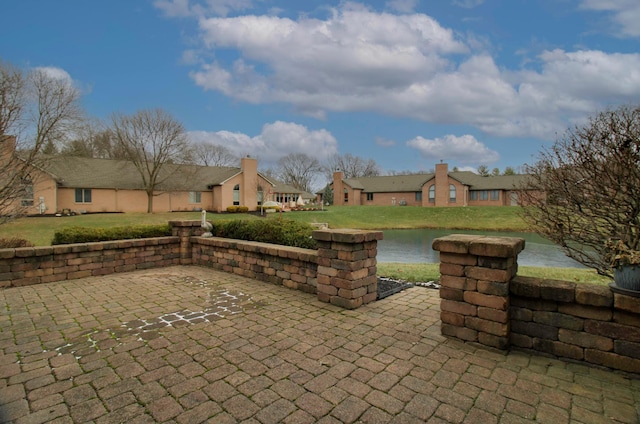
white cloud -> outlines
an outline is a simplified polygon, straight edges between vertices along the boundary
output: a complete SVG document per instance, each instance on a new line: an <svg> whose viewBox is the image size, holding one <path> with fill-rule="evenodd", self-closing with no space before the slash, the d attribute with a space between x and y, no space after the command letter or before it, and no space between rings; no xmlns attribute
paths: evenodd
<svg viewBox="0 0 640 424"><path fill-rule="evenodd" d="M73 85L73 80L68 72L63 69L56 67L35 67L33 71L44 73L48 77L52 79L67 83L69 85Z"/></svg>
<svg viewBox="0 0 640 424"><path fill-rule="evenodd" d="M371 111L387 115L413 118L427 122L471 125L490 135L509 137L532 137L552 139L570 123L577 122L597 110L612 104L635 102L640 96L640 55L587 50L569 52L558 50L543 52L525 68L512 70L499 67L492 56L485 53L487 45L472 37L464 42L429 16L417 13L400 15L374 11L360 4L344 2L325 19L301 17L296 20L283 17L260 15L199 19L202 42L208 50L236 50L234 62L225 62L221 54L215 62L205 63L190 74L195 83L205 89L218 91L234 99L255 104L282 103L291 105L297 112L325 120L327 112ZM584 0L585 5L607 7L617 4L594 0Z"/></svg>
<svg viewBox="0 0 640 424"><path fill-rule="evenodd" d="M588 10L612 12L612 25L610 29L613 33L626 37L640 37L640 25L637 24L640 22L640 2L637 0L582 0L581 7Z"/></svg>
<svg viewBox="0 0 640 424"><path fill-rule="evenodd" d="M473 8L479 6L484 3L484 0L454 0L452 4L465 8L469 8L467 9Z"/></svg>
<svg viewBox="0 0 640 424"><path fill-rule="evenodd" d="M489 164L497 162L500 158L498 153L488 148L471 135L456 136L452 135L447 135L441 138L427 139L419 136L407 142L407 146L417 149L425 159L433 160L437 161L442 160L446 162L457 162L463 164Z"/></svg>
<svg viewBox="0 0 640 424"><path fill-rule="evenodd" d="M154 0L154 6L162 11L167 17L212 16L226 16L233 12L246 10L252 8L253 4L252 0L206 0L202 1L194 0Z"/></svg>
<svg viewBox="0 0 640 424"><path fill-rule="evenodd" d="M192 131L187 134L192 142L205 142L225 146L238 156L244 156L248 154L259 159L261 166L272 166L281 158L291 153L304 153L322 161L330 157L338 152L338 142L329 131L323 129L319 130L310 130L302 125L288 122L276 121L276 122L264 125L260 134L252 137L246 134L226 131L211 132L199 131Z"/></svg>
<svg viewBox="0 0 640 424"><path fill-rule="evenodd" d="M188 0L157 0L154 2L154 6L162 11L166 16L171 17L184 17L191 16L193 13Z"/></svg>
<svg viewBox="0 0 640 424"><path fill-rule="evenodd" d="M376 137L375 140L375 144L382 147L392 147L396 145L397 144L396 141L380 137Z"/></svg>
<svg viewBox="0 0 640 424"><path fill-rule="evenodd" d="M418 3L418 0L391 0L386 3L386 6L390 9L402 13L410 13L414 11Z"/></svg>

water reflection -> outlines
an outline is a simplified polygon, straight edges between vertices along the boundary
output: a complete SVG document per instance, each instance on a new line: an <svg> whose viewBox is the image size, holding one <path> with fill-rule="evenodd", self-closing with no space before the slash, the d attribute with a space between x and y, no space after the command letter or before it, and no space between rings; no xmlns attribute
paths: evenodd
<svg viewBox="0 0 640 424"><path fill-rule="evenodd" d="M515 232L502 232L455 230L412 229L408 230L383 230L384 239L379 242L377 260L381 262L424 263L439 263L439 253L431 249L433 239L453 234L473 234L493 236L516 237L525 239L525 250L518 255L518 264L527 266L584 268L583 265L566 256L559 247L536 234Z"/></svg>

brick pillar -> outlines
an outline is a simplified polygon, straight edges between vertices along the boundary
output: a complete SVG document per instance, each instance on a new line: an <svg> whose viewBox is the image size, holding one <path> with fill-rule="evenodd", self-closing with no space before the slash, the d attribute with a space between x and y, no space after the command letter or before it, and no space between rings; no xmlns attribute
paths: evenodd
<svg viewBox="0 0 640 424"><path fill-rule="evenodd" d="M364 304L375 301L377 297L377 241L382 239L383 233L379 231L369 231L345 229L328 229L313 231L313 238L318 242L317 295L319 300L348 309L354 309Z"/></svg>
<svg viewBox="0 0 640 424"><path fill-rule="evenodd" d="M452 235L433 240L433 249L440 252L440 260L441 330L442 334L506 350L509 345L510 329L509 302L509 283L517 272L517 255L524 249L525 241L520 238L478 236L473 235Z"/></svg>
<svg viewBox="0 0 640 424"><path fill-rule="evenodd" d="M190 238L192 236L201 236L204 232L201 226L201 221L183 220L168 221L172 229L172 235L180 237L180 265L188 265L192 263L192 248Z"/></svg>

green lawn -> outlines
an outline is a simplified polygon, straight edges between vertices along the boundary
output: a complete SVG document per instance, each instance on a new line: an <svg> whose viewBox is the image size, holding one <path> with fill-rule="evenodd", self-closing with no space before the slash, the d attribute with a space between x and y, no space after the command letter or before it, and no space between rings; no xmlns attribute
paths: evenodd
<svg viewBox="0 0 640 424"><path fill-rule="evenodd" d="M527 228L520 216L520 207L487 207L427 208L404 206L363 206L361 207L325 207L323 211L305 211L267 214L267 219L288 219L312 223L328 223L331 228L377 229L426 228L439 228L496 231L517 231L526 232ZM65 217L33 217L25 218L0 226L0 238L9 238L16 237L26 239L37 245L50 245L54 232L59 229L72 226L82 226L100 228L122 226L166 223L170 220L200 220L201 216L200 212L148 213L129 213L93 214ZM518 275L569 281L607 283L610 281L590 270L563 268L520 267ZM426 281L439 279L438 264L389 264L379 263L379 275L411 281ZM245 219L263 219L251 214L221 214L209 213L206 218L210 221Z"/></svg>
<svg viewBox="0 0 640 424"><path fill-rule="evenodd" d="M408 206L361 206L359 207L325 207L325 211L313 211L287 212L282 214L285 218L308 222L327 222L331 228L381 229L435 228L527 232L527 226L521 218L519 207L455 207L431 208ZM269 218L274 219L278 218L281 214L270 214Z"/></svg>
<svg viewBox="0 0 640 424"><path fill-rule="evenodd" d="M363 206L361 207L325 207L323 211L299 211L267 214L267 219L288 219L311 223L328 223L331 228L375 229L442 228L480 230L526 231L527 227L520 217L520 207L486 207L428 208L405 206ZM50 245L54 232L59 229L71 226L83 226L97 228L166 223L170 220L179 220L184 219L201 220L200 212L147 213L111 213L56 217L28 217L0 226L0 238L16 237L26 239L37 245ZM210 221L241 219L261 219L253 214L221 214L209 213L206 218Z"/></svg>
<svg viewBox="0 0 640 424"><path fill-rule="evenodd" d="M568 281L580 283L609 284L612 279L598 275L594 270L573 268L551 268L524 266L518 266L518 275L546 279ZM378 275L413 282L426 282L440 279L439 268L439 264L418 264L396 263L378 263Z"/></svg>
<svg viewBox="0 0 640 424"><path fill-rule="evenodd" d="M165 224L171 220L201 220L201 212L174 212L172 213L156 213L152 214L142 213L110 213L55 217L34 217L22 218L4 225L0 226L0 238L22 238L28 240L36 245L50 245L55 231L64 228L75 226L98 228L104 228L139 225ZM208 220L228 220L240 218L247 219L260 219L252 215L244 214L237 215L231 214L207 214Z"/></svg>

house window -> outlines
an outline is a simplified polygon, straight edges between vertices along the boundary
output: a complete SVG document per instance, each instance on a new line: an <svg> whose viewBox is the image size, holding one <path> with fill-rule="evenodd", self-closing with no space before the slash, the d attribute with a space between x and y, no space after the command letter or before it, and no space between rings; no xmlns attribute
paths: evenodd
<svg viewBox="0 0 640 424"><path fill-rule="evenodd" d="M455 203L456 201L456 189L455 185L451 184L450 185L449 187L450 191L450 195L449 202L451 203Z"/></svg>
<svg viewBox="0 0 640 424"><path fill-rule="evenodd" d="M428 198L430 203L435 203L435 185L431 185L428 190Z"/></svg>
<svg viewBox="0 0 640 424"><path fill-rule="evenodd" d="M189 195L189 202L192 203L201 203L201 192L190 192Z"/></svg>
<svg viewBox="0 0 640 424"><path fill-rule="evenodd" d="M479 200L488 200L488 192L487 190L483 190L479 192Z"/></svg>
<svg viewBox="0 0 640 424"><path fill-rule="evenodd" d="M28 206L33 206L34 204L34 195L33 186L30 180L25 178L24 183L25 185L23 186L22 191L21 206L25 207Z"/></svg>
<svg viewBox="0 0 640 424"><path fill-rule="evenodd" d="M478 191L470 191L469 196L470 200L478 200Z"/></svg>
<svg viewBox="0 0 640 424"><path fill-rule="evenodd" d="M373 193L366 193L366 200L369 201L373 201L374 195Z"/></svg>
<svg viewBox="0 0 640 424"><path fill-rule="evenodd" d="M491 200L499 200L500 198L500 191L498 190L491 190Z"/></svg>
<svg viewBox="0 0 640 424"><path fill-rule="evenodd" d="M347 189L344 189L344 203L348 203L349 198L349 194Z"/></svg>
<svg viewBox="0 0 640 424"><path fill-rule="evenodd" d="M92 190L90 189L86 189L76 188L75 191L75 202L78 203L91 203L92 201Z"/></svg>
<svg viewBox="0 0 640 424"><path fill-rule="evenodd" d="M264 194L261 187L257 193L257 202L258 206L262 205L264 196Z"/></svg>
<svg viewBox="0 0 640 424"><path fill-rule="evenodd" d="M419 192L415 192L415 200L418 201L422 201L422 193L420 190Z"/></svg>
<svg viewBox="0 0 640 424"><path fill-rule="evenodd" d="M234 186L233 195L233 205L240 205L240 187L238 184Z"/></svg>

